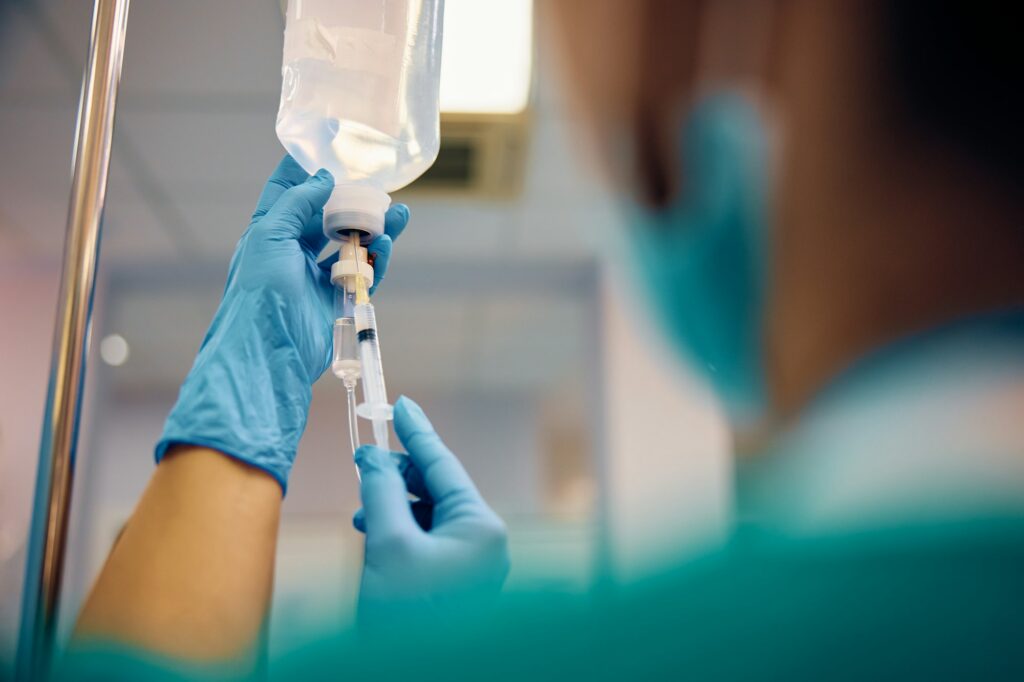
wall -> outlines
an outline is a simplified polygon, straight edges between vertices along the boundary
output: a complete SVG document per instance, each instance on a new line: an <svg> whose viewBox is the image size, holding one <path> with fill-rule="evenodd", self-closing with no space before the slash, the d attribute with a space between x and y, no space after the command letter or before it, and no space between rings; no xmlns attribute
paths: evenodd
<svg viewBox="0 0 1024 682"><path fill-rule="evenodd" d="M49 364L59 275L57 267L49 263L20 264L0 262L0 366L0 671L5 660L11 660L16 642L25 556L24 543L30 517Z"/></svg>
<svg viewBox="0 0 1024 682"><path fill-rule="evenodd" d="M616 578L628 580L644 575L721 539L730 525L732 468L726 427L708 391L679 364L662 342L624 277L610 272L605 275L602 291L602 356L605 380L606 503L610 564Z"/></svg>

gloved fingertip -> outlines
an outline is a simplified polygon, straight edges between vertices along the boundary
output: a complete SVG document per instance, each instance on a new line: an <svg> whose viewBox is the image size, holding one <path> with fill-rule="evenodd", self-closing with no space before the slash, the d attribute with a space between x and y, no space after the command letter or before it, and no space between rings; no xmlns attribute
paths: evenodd
<svg viewBox="0 0 1024 682"><path fill-rule="evenodd" d="M320 168L314 175L310 177L310 182L317 182L323 184L334 184L334 178L332 173L324 168Z"/></svg>
<svg viewBox="0 0 1024 682"><path fill-rule="evenodd" d="M397 469L397 465L391 458L389 452L374 445L362 445L355 451L354 458L356 464L362 473L375 470Z"/></svg>
<svg viewBox="0 0 1024 682"><path fill-rule="evenodd" d="M368 293L372 296L386 276L392 251L392 238L386 234L378 236L369 246L368 250L371 257L374 270L374 281Z"/></svg>
<svg viewBox="0 0 1024 682"><path fill-rule="evenodd" d="M407 206L403 204L395 204L390 207L387 212L385 218L385 231L392 239L396 238L403 232L407 225L410 217L410 212Z"/></svg>
<svg viewBox="0 0 1024 682"><path fill-rule="evenodd" d="M424 435L435 433L434 427L429 419L417 403L405 396L401 396L395 404L394 417L394 427L400 441L408 450L410 446L409 439L417 434Z"/></svg>
<svg viewBox="0 0 1024 682"><path fill-rule="evenodd" d="M385 233L375 238L369 245L368 250L371 253L379 256L385 254L390 254L393 246L393 241L391 237Z"/></svg>
<svg viewBox="0 0 1024 682"><path fill-rule="evenodd" d="M290 179L295 183L300 183L309 177L306 172L290 153L285 153L271 177L284 177Z"/></svg>
<svg viewBox="0 0 1024 682"><path fill-rule="evenodd" d="M365 444L359 446L354 453L354 458L357 464L365 460L371 459L374 455L374 451L377 449L375 445Z"/></svg>
<svg viewBox="0 0 1024 682"><path fill-rule="evenodd" d="M354 515L352 520L354 528L358 531L364 533L366 532L366 514L364 509L360 508Z"/></svg>
<svg viewBox="0 0 1024 682"><path fill-rule="evenodd" d="M408 418L425 421L429 422L422 408L413 400L405 395L401 395L396 402L395 407L396 410L401 410Z"/></svg>

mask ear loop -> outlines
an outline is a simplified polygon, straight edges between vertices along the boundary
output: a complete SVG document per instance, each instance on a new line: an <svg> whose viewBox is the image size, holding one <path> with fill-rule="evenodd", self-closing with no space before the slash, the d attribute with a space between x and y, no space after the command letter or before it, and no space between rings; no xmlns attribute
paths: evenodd
<svg viewBox="0 0 1024 682"><path fill-rule="evenodd" d="M671 204L682 190L682 168L672 166L667 150L675 147L665 143L662 122L655 111L645 105L640 108L636 119L633 138L635 142L633 157L638 184L637 192L642 203L656 210L662 210Z"/></svg>

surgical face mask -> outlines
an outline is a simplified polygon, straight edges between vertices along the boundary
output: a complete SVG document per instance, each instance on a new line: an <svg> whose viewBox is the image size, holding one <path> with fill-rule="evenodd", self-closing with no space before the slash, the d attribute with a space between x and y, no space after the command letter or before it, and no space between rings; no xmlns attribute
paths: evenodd
<svg viewBox="0 0 1024 682"><path fill-rule="evenodd" d="M683 351L720 396L732 421L737 424L758 422L767 412L762 336L765 298L767 221L766 205L767 181L766 137L759 116L750 103L738 94L724 93L703 99L691 112L682 134L680 154L684 180L683 192L670 206L654 211L636 206L630 236L635 242L636 267L655 316L675 345Z"/></svg>

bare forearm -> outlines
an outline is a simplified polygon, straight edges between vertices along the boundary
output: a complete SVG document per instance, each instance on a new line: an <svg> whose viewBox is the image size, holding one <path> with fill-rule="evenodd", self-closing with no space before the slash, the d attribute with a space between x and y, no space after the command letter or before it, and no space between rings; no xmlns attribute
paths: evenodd
<svg viewBox="0 0 1024 682"><path fill-rule="evenodd" d="M111 553L79 617L75 633L76 642L95 640L111 641L193 661L217 661L248 656L258 638L270 600L281 500L281 486L269 475L209 449L180 446L159 465L135 511Z"/></svg>

